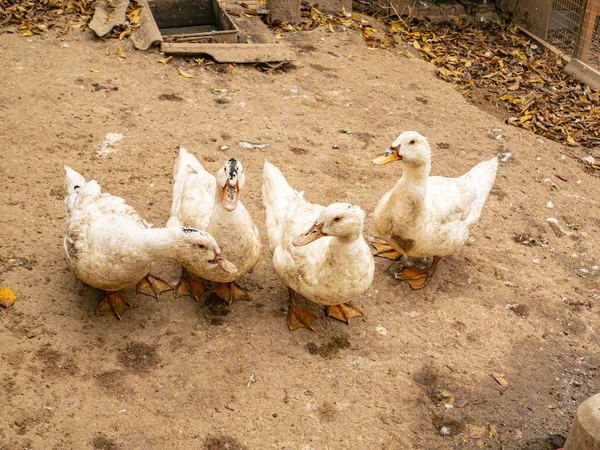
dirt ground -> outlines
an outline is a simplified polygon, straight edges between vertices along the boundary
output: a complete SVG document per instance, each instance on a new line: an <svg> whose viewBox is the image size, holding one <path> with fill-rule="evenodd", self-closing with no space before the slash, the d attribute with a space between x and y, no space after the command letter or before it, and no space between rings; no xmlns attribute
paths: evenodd
<svg viewBox="0 0 600 450"><path fill-rule="evenodd" d="M435 78L433 65L383 50L369 50L357 32L329 32L324 27L308 32L286 33L283 38L298 51L297 68L285 73L263 73L250 66L194 68L180 59L161 65L159 52L136 52L127 41L100 41L76 29L63 42L50 34L28 38L8 33L0 35L0 280L19 297L8 313L0 312L0 449L265 449L298 450L353 449L553 449L562 445L578 404L600 390L598 324L600 179L580 161L585 149L565 147L516 128L464 99L453 87ZM323 318L320 306L305 304L321 316L314 332L286 328L287 290L275 276L266 244L256 268L241 281L254 298L225 309L166 294L160 302L129 289L124 294L136 306L126 312L122 323L110 316L96 317L93 311L101 293L77 280L68 270L62 246L64 229L63 182L65 163L100 183L104 190L123 197L155 226L164 226L170 209L173 165L180 144L188 148L213 172L233 155L243 162L248 178L241 197L266 240L260 192L263 160L268 157L310 201L326 204L337 201L355 202L367 211L366 235L374 233L370 216L377 201L401 175L401 164L377 167L370 164L402 130L419 130L433 144L433 173L457 177L479 161L507 151L514 157L502 165L472 242L455 255L442 261L433 281L423 291L413 291L384 274L389 261L378 259L374 285L355 302L367 315L349 325ZM156 263L153 272L175 283L180 269L174 261ZM108 133L122 133L123 139L112 146L101 149ZM265 150L242 149L241 141L270 144ZM491 375L502 372L509 385L502 387ZM196 78L186 78L177 73L178 64ZM124 59L115 55L120 45L128 53Z"/></svg>

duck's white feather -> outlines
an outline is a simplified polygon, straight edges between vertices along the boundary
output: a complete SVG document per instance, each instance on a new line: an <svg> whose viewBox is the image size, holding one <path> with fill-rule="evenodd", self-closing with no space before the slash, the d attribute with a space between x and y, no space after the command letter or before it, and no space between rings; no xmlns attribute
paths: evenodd
<svg viewBox="0 0 600 450"><path fill-rule="evenodd" d="M67 229L64 241L64 249L71 269L79 279L97 288L110 291L120 290L136 283L148 274L153 260L147 250L133 244L134 239L150 227L122 198L101 192L100 186L94 179L86 182L82 175L65 166L67 174L65 184L65 201L67 209Z"/></svg>
<svg viewBox="0 0 600 450"><path fill-rule="evenodd" d="M215 196L216 182L215 177L205 170L197 159L183 147L180 147L179 157L175 164L174 177L173 200L170 218L166 226L173 226L191 224L195 224L194 228L205 230L208 226L213 210Z"/></svg>
<svg viewBox="0 0 600 450"><path fill-rule="evenodd" d="M267 232L276 272L283 283L311 301L325 305L333 305L347 302L364 292L372 282L374 270L374 263L369 248L361 234L356 240L344 241L336 237L324 237L298 248L291 243L294 238L309 229L325 208L308 202L301 193L291 188L279 170L266 160L264 170L264 180L262 195L267 217Z"/></svg>

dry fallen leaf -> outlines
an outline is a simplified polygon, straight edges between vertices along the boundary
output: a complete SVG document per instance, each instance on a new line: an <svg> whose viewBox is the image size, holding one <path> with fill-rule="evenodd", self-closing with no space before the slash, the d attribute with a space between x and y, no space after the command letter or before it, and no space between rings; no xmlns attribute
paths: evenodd
<svg viewBox="0 0 600 450"><path fill-rule="evenodd" d="M173 57L174 56L169 56L163 59L160 59L159 62L163 64L168 64L169 62Z"/></svg>
<svg viewBox="0 0 600 450"><path fill-rule="evenodd" d="M124 50L120 47L118 47L117 54L118 56L122 58L126 58L126 54Z"/></svg>
<svg viewBox="0 0 600 450"><path fill-rule="evenodd" d="M501 386L506 388L508 386L508 382L505 377L505 374L501 373L493 373L492 375L493 377Z"/></svg>
<svg viewBox="0 0 600 450"><path fill-rule="evenodd" d="M7 309L16 301L16 297L14 293L8 288L3 286L0 290L0 305Z"/></svg>
<svg viewBox="0 0 600 450"><path fill-rule="evenodd" d="M194 78L194 76L184 71L180 68L178 68L180 75L186 78Z"/></svg>
<svg viewBox="0 0 600 450"><path fill-rule="evenodd" d="M101 71L94 69L93 69L92 68L88 70L90 70L90 72L97 73Z"/></svg>
<svg viewBox="0 0 600 450"><path fill-rule="evenodd" d="M26 30L22 35L22 36L27 37L33 36L33 32L30 30Z"/></svg>

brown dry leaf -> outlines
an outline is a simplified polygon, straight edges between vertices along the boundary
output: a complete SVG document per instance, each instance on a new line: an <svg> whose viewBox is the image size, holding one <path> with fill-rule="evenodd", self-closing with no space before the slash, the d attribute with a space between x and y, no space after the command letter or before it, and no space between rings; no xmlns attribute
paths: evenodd
<svg viewBox="0 0 600 450"><path fill-rule="evenodd" d="M169 56L163 59L160 59L159 62L163 64L168 64L169 62L173 57L174 56Z"/></svg>
<svg viewBox="0 0 600 450"><path fill-rule="evenodd" d="M120 47L118 47L117 54L120 58L126 58L126 54L124 50Z"/></svg>
<svg viewBox="0 0 600 450"><path fill-rule="evenodd" d="M467 433L468 438L473 439L480 439L484 437L487 433L486 427L480 427L470 424L465 424L465 429Z"/></svg>
<svg viewBox="0 0 600 450"><path fill-rule="evenodd" d="M505 374L501 373L493 373L492 375L493 377L501 386L506 388L508 386L508 382L505 377Z"/></svg>
<svg viewBox="0 0 600 450"><path fill-rule="evenodd" d="M194 76L186 72L180 68L178 68L179 74L184 77L187 78L194 78Z"/></svg>
<svg viewBox="0 0 600 450"><path fill-rule="evenodd" d="M16 297L14 293L8 288L3 286L0 290L0 305L7 309L16 301Z"/></svg>

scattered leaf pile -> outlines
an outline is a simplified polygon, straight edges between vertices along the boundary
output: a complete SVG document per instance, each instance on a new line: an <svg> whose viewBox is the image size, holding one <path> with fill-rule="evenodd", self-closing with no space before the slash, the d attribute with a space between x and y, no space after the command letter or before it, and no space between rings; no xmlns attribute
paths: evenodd
<svg viewBox="0 0 600 450"><path fill-rule="evenodd" d="M20 33L26 37L44 33L50 30L57 30L60 36L64 36L72 29L87 29L94 13L94 6L95 0L0 0L0 26L17 26ZM131 34L138 26L142 7L136 1L130 1L127 10L128 23L122 26L115 27L107 37L123 39ZM104 4L111 5L111 0L104 0Z"/></svg>
<svg viewBox="0 0 600 450"><path fill-rule="evenodd" d="M43 33L51 29L58 29L61 34L65 34L72 28L86 28L93 14L93 0L0 0L0 26L16 25L24 37Z"/></svg>
<svg viewBox="0 0 600 450"><path fill-rule="evenodd" d="M505 107L516 116L507 120L508 124L526 129L550 139L571 145L580 144L587 147L600 146L600 94L577 82L562 71L563 63L558 56L535 43L511 24L495 23L484 26L466 25L458 21L436 24L424 21L407 24L400 22L392 23L389 32L410 43L423 59L437 65L439 77L454 84L468 97L476 89L495 94L491 100Z"/></svg>
<svg viewBox="0 0 600 450"><path fill-rule="evenodd" d="M392 37L385 30L383 25L379 26L375 25L380 19L372 18L366 19L361 17L355 13L347 13L342 6L342 13L337 15L325 14L311 4L303 1L301 4L301 11L302 23L296 27L284 22L278 24L278 28L287 31L309 31L319 27L326 27L330 33L345 31L349 29L361 31L365 40L370 48L376 48L387 49L395 46Z"/></svg>

